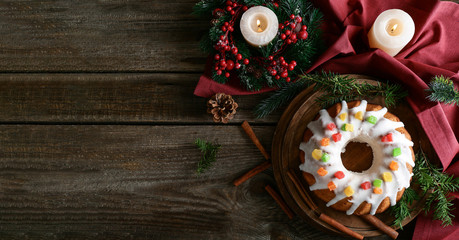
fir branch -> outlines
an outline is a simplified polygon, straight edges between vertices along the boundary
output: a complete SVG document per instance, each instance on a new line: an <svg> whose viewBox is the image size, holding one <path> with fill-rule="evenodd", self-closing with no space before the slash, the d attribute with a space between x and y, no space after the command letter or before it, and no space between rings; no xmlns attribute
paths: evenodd
<svg viewBox="0 0 459 240"><path fill-rule="evenodd" d="M221 145L214 143L207 142L198 138L197 138L195 142L196 146L201 150L202 154L200 161L198 163L197 169L197 173L198 175L202 173L212 166L213 162L215 162L217 153L221 147Z"/></svg>
<svg viewBox="0 0 459 240"><path fill-rule="evenodd" d="M225 0L202 0L195 4L195 5L193 8L193 12L191 12L195 15L206 17L211 15L213 10L224 4Z"/></svg>
<svg viewBox="0 0 459 240"><path fill-rule="evenodd" d="M411 188L407 188L404 193L402 197L398 203L390 208L390 212L395 218L393 225L396 226L400 227L400 229L403 229L402 223L406 218L411 216L411 212L414 210L410 208L410 206L414 200L419 200L419 197L416 192Z"/></svg>
<svg viewBox="0 0 459 240"><path fill-rule="evenodd" d="M452 204L453 197L449 196L450 193L459 190L459 178L455 178L451 175L442 172L441 168L437 168L431 164L422 150L420 150L416 156L416 165L414 169L414 174L420 186L424 193L431 192L426 201L424 208L426 214L433 209L433 220L441 220L443 226L452 225L452 220L455 216L450 212L454 209Z"/></svg>
<svg viewBox="0 0 459 240"><path fill-rule="evenodd" d="M260 118L269 115L271 112L289 102L300 92L307 87L314 84L314 91L322 91L326 94L324 94L316 100L325 108L336 103L344 100L345 101L360 100L366 98L373 98L379 96L384 97L385 103L388 107L392 106L400 99L408 94L404 91L403 91L400 85L388 83L373 85L366 83L358 83L355 78L344 75L323 72L319 74L310 74L302 75L295 83L291 83L281 88L268 98L264 100L256 107L255 112L256 116Z"/></svg>
<svg viewBox="0 0 459 240"><path fill-rule="evenodd" d="M426 97L431 101L437 102L441 102L447 104L452 104L459 105L459 91L454 88L454 85L452 80L443 76L435 76L431 81L429 84L429 89L426 90L431 93Z"/></svg>

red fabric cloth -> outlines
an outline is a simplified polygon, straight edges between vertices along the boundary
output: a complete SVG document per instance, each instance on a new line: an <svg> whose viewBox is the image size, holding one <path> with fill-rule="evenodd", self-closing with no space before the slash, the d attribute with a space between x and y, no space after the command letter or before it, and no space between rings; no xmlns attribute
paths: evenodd
<svg viewBox="0 0 459 240"><path fill-rule="evenodd" d="M459 176L459 145L458 141L459 133L459 106L438 104L426 100L426 94L427 84L434 75L444 75L452 79L457 90L459 86L459 5L451 2L440 2L436 0L387 0L383 1L367 0L316 0L315 5L325 14L325 20L323 26L324 38L330 46L307 72L321 69L334 72L364 74L400 83L408 89L410 94L408 100L440 159L444 169L448 172ZM378 15L386 9L402 9L412 17L415 23L415 35L408 45L395 57L391 57L379 49L370 49L368 45L367 33ZM415 239L454 239L455 233L459 233L458 227L443 228L436 222L420 216L415 231ZM234 95L253 94L242 89L236 82L229 85L223 85L213 82L210 78L202 76L194 93L199 96L208 97L217 92L223 92ZM267 92L272 89L262 89ZM459 197L459 193L453 196Z"/></svg>

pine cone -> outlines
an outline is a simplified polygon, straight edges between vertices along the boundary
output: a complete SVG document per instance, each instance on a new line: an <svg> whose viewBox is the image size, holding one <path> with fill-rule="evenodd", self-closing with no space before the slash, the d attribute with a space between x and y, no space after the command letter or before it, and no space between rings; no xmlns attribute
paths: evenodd
<svg viewBox="0 0 459 240"><path fill-rule="evenodd" d="M208 100L207 105L207 112L212 114L213 116L213 121L216 122L228 123L229 119L230 121L236 113L236 109L238 108L238 105L234 100L231 95L227 95L223 93L217 93Z"/></svg>

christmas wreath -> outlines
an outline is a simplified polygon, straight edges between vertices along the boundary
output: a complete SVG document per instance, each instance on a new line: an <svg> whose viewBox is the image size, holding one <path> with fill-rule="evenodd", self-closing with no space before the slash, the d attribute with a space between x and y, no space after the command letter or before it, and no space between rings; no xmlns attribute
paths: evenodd
<svg viewBox="0 0 459 240"><path fill-rule="evenodd" d="M213 60L212 67L212 80L221 83L225 83L231 78L238 78L243 86L248 90L253 91L259 90L263 87L281 87L296 80L306 69L310 67L322 48L321 43L319 26L323 15L306 0L229 0L225 1L219 0L202 0L194 6L194 13L203 16L212 17L211 24L208 34L204 36L201 42L201 48L212 56ZM264 46L250 46L242 36L239 24L242 15L250 8L256 6L263 6L273 11L277 17L279 24L277 33L273 40Z"/></svg>

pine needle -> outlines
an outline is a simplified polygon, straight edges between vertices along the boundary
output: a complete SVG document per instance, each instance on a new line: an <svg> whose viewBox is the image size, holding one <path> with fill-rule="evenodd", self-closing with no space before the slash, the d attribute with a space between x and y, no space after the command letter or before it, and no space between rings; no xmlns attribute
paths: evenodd
<svg viewBox="0 0 459 240"><path fill-rule="evenodd" d="M459 105L459 91L454 88L454 85L452 80L443 76L435 76L429 84L429 89L426 90L431 93L426 97L431 101L437 102L441 102L447 104L452 104Z"/></svg>
<svg viewBox="0 0 459 240"><path fill-rule="evenodd" d="M400 229L403 229L402 223L406 218L411 216L411 212L414 210L410 208L410 206L414 200L418 200L420 198L419 197L416 192L412 189L411 188L407 188L404 193L402 197L398 203L390 208L390 212L395 218L393 225L396 226L400 227Z"/></svg>
<svg viewBox="0 0 459 240"><path fill-rule="evenodd" d="M202 154L200 161L198 163L197 170L197 174L199 175L203 173L209 168L213 165L212 164L216 161L216 156L218 152L221 147L221 145L214 143L207 142L198 138L197 138L195 142L196 146L201 150Z"/></svg>

